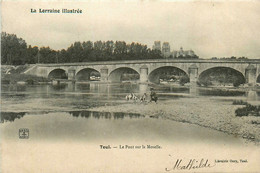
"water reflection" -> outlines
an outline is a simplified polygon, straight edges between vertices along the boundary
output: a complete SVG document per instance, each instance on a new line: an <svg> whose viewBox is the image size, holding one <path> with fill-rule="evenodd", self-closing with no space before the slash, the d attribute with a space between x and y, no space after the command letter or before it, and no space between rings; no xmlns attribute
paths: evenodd
<svg viewBox="0 0 260 173"><path fill-rule="evenodd" d="M251 101L253 101L257 100L257 98L258 96L256 91L250 90L247 92L247 99Z"/></svg>
<svg viewBox="0 0 260 173"><path fill-rule="evenodd" d="M105 112L87 111L69 111L71 112L67 112L74 117L81 117L85 118L106 119L113 119L136 118L144 117L143 115L134 113L113 112ZM8 122L14 122L15 119L19 119L24 117L24 116L29 114L30 113L22 112L17 112L19 113L13 112L2 112L1 115L1 123ZM46 114L49 112L43 112L40 114Z"/></svg>
<svg viewBox="0 0 260 173"><path fill-rule="evenodd" d="M194 86L191 86L190 89L190 95L195 96L198 94L198 87Z"/></svg>
<svg viewBox="0 0 260 173"><path fill-rule="evenodd" d="M246 92L244 91L233 90L223 89L209 89L199 88L198 90L198 94L202 96L245 96L246 94Z"/></svg>
<svg viewBox="0 0 260 173"><path fill-rule="evenodd" d="M75 82L69 82L68 85L68 89L70 92L74 92L76 89L76 87Z"/></svg>
<svg viewBox="0 0 260 173"><path fill-rule="evenodd" d="M90 111L72 111L68 113L74 117L82 117L89 118L91 115Z"/></svg>
<svg viewBox="0 0 260 173"><path fill-rule="evenodd" d="M109 90L108 85L104 85L106 84L102 85L98 85L98 92L101 93L109 93Z"/></svg>
<svg viewBox="0 0 260 173"><path fill-rule="evenodd" d="M90 89L90 84L84 84L78 83L80 84L75 84L75 90L78 91L89 91Z"/></svg>
<svg viewBox="0 0 260 173"><path fill-rule="evenodd" d="M29 85L21 85L15 84L11 84L9 85L3 85L1 86L1 90L9 91L22 92L27 90L28 86Z"/></svg>
<svg viewBox="0 0 260 173"><path fill-rule="evenodd" d="M157 86L154 86L155 89L156 87L159 92L168 93L168 92L171 93L187 93L187 95L190 91L190 88L189 87L185 87L172 85L161 85Z"/></svg>
<svg viewBox="0 0 260 173"><path fill-rule="evenodd" d="M48 85L51 90L56 91L65 91L67 88L67 84L65 83L61 83L63 84Z"/></svg>
<svg viewBox="0 0 260 173"><path fill-rule="evenodd" d="M148 87L148 85L146 84L140 84L139 87L139 94L142 95L145 93L148 93L149 92Z"/></svg>
<svg viewBox="0 0 260 173"><path fill-rule="evenodd" d="M15 119L19 119L23 117L25 117L23 116L27 113L23 112L17 112L19 113L13 112L1 112L1 123L8 122L14 122Z"/></svg>
<svg viewBox="0 0 260 173"><path fill-rule="evenodd" d="M81 117L88 118L92 117L98 119L102 118L107 119L116 119L133 118L137 118L144 117L143 115L132 113L115 112L104 112L88 111L70 111L72 112L69 112L72 116L77 117Z"/></svg>

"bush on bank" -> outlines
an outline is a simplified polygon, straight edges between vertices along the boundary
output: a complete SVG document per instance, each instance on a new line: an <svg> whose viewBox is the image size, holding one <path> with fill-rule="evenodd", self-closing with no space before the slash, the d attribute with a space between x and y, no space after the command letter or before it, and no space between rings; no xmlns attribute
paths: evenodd
<svg viewBox="0 0 260 173"><path fill-rule="evenodd" d="M234 100L233 103L233 105L247 105L248 103L246 101L240 100Z"/></svg>
<svg viewBox="0 0 260 173"><path fill-rule="evenodd" d="M180 79L179 84L180 82L181 87L182 86L187 83L191 81L190 80L188 76L181 76Z"/></svg>
<svg viewBox="0 0 260 173"><path fill-rule="evenodd" d="M255 106L248 103L246 103L246 106L242 108L237 108L235 112L236 116L240 117L245 116L255 116L260 117L260 106Z"/></svg>

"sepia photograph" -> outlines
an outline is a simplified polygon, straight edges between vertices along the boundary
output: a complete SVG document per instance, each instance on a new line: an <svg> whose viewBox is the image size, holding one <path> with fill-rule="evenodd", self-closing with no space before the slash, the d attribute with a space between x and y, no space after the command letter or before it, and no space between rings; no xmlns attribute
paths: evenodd
<svg viewBox="0 0 260 173"><path fill-rule="evenodd" d="M260 1L254 0L229 1L213 0L86 0L77 1L53 0L38 1L23 0L1 0L1 96L0 152L0 173L7 173L154 173L219 172L229 173L240 172L255 173L260 171L260 17Z"/></svg>

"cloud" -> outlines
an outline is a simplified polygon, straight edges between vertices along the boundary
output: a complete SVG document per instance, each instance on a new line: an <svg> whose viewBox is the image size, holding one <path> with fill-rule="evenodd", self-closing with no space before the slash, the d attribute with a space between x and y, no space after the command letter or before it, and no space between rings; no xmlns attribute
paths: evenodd
<svg viewBox="0 0 260 173"><path fill-rule="evenodd" d="M49 46L54 49L59 49L66 48L75 41L100 40L104 41L109 40L123 40L127 42L139 42L145 44L151 47L155 40L167 41L171 43L171 48L175 50L182 46L186 49L193 49L200 57L204 58L230 56L246 56L252 58L260 58L260 53L259 49L260 45L260 13L260 2L256 1L242 1L238 2L232 1L215 1L163 2L117 2L113 1L103 2L87 2L83 1L73 2L36 2L18 1L14 2L6 1L2 1L2 30L10 33L14 33L26 40L28 44L40 46ZM83 14L33 14L30 12L31 8L40 9L49 8L60 9L65 8L69 9L83 9Z"/></svg>

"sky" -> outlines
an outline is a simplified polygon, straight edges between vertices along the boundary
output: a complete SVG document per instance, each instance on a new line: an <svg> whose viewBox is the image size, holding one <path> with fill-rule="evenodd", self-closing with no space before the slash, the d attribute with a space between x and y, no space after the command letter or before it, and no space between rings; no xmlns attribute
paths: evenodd
<svg viewBox="0 0 260 173"><path fill-rule="evenodd" d="M171 50L179 50L181 46L185 50L192 49L200 58L223 57L237 56L238 57L244 56L249 58L260 59L260 1L194 1L160 1L156 0L150 1L145 0L141 1L123 1L117 0L64 2L66 1L27 1L2 1L1 27L2 31L16 35L26 40L27 44L40 47L47 46L56 50L65 49L76 41L104 41L111 40L115 41L120 40L128 43L137 42L145 44L152 49L153 41L170 42ZM81 9L83 14L53 14L31 13L31 9L40 9Z"/></svg>

